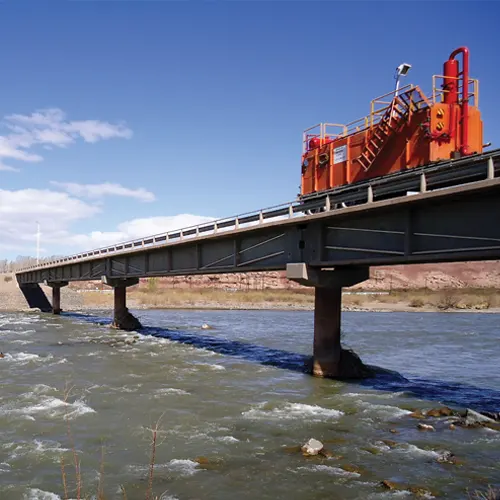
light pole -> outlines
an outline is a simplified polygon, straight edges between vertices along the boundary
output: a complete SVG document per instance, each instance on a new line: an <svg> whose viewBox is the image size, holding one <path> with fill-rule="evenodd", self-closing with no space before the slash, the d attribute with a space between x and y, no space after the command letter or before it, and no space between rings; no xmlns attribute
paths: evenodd
<svg viewBox="0 0 500 500"><path fill-rule="evenodd" d="M395 93L395 97L397 97L399 88L400 80L401 76L406 76L409 71L411 67L411 65L407 63L401 63L396 69L396 76L395 74L396 82Z"/></svg>
<svg viewBox="0 0 500 500"><path fill-rule="evenodd" d="M36 222L37 226L36 243L36 257L37 265L39 264L40 252L40 224L37 220Z"/></svg>
<svg viewBox="0 0 500 500"><path fill-rule="evenodd" d="M411 65L407 63L402 63L396 68L396 72L395 76L396 82L394 95L394 99L392 100L390 117L391 119L396 117L396 113L395 113L394 109L396 98L398 94L400 83L400 79L402 76L406 76L411 67Z"/></svg>

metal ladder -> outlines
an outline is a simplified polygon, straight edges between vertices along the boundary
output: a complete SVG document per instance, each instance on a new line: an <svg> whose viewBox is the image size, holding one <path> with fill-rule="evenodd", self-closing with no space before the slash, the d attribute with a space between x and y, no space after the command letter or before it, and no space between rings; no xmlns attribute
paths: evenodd
<svg viewBox="0 0 500 500"><path fill-rule="evenodd" d="M361 154L356 159L361 165L364 171L367 172L375 160L392 135L400 130L402 125L406 120L413 107L419 108L413 98L415 90L419 95L419 97L424 97L418 102L426 101L425 97L418 88L414 87L409 90L400 94L399 96L395 96L378 123L369 132L365 146Z"/></svg>

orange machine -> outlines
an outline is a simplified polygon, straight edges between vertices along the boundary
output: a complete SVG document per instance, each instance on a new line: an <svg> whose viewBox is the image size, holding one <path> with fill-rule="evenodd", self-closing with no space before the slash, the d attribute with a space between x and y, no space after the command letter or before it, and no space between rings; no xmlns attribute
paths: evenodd
<svg viewBox="0 0 500 500"><path fill-rule="evenodd" d="M483 148L483 128L478 103L478 81L469 77L469 51L465 46L455 50L444 64L444 75L434 75L432 96L426 96L418 86L408 85L375 99L371 103L371 111L368 116L345 125L321 123L304 131L304 148L302 156L302 177L300 198L322 193L341 186L429 164L438 161L481 153ZM455 57L462 53L462 68L459 72L459 64Z"/></svg>

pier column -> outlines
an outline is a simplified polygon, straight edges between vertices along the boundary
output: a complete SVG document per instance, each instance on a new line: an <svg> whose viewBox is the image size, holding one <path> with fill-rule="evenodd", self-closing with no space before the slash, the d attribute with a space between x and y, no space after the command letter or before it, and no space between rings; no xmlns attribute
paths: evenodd
<svg viewBox="0 0 500 500"><path fill-rule="evenodd" d="M304 263L287 264L287 278L302 285L315 287L314 332L312 367L313 375L319 377L344 378L358 378L368 371L356 355L348 351L343 350L341 344L341 326L342 288L362 282L369 278L369 268L339 268L332 270L324 270L311 268Z"/></svg>
<svg viewBox="0 0 500 500"><path fill-rule="evenodd" d="M106 276L102 276L101 281L107 285L113 287L114 291L114 311L112 327L113 328L125 330L134 330L142 328L142 323L130 313L126 305L126 287L137 285L139 282L139 278L111 278Z"/></svg>
<svg viewBox="0 0 500 500"><path fill-rule="evenodd" d="M61 297L60 292L61 288L68 285L68 281L45 281L44 284L52 288L52 313L58 316L61 312Z"/></svg>
<svg viewBox="0 0 500 500"><path fill-rule="evenodd" d="M330 288L315 287L314 330L313 353L313 362L312 371L315 376L324 377L336 377L340 375L341 341L341 311L342 287Z"/></svg>

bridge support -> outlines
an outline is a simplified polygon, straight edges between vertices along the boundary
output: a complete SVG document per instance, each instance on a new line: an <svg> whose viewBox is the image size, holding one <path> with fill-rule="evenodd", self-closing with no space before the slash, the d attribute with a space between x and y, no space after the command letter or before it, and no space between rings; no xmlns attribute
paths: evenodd
<svg viewBox="0 0 500 500"><path fill-rule="evenodd" d="M61 312L61 303L60 292L61 288L68 285L68 281L56 281L58 282L45 281L44 284L52 289L52 313L58 316Z"/></svg>
<svg viewBox="0 0 500 500"><path fill-rule="evenodd" d="M102 276L101 280L106 285L113 287L114 291L114 314L112 328L120 329L129 331L142 328L140 321L131 314L126 306L126 287L137 285L139 282L139 278L111 278L106 276Z"/></svg>
<svg viewBox="0 0 500 500"><path fill-rule="evenodd" d="M369 268L340 268L333 270L320 270L311 268L304 263L287 264L287 278L302 285L315 287L314 332L313 354L311 370L314 376L332 378L363 378L370 374L369 370L353 352L342 349L341 342L341 324L342 288L362 282L369 278Z"/></svg>
<svg viewBox="0 0 500 500"><path fill-rule="evenodd" d="M25 284L19 284L19 287L25 298L28 304L29 308L38 308L42 312L52 312L52 307L45 294L43 290L38 283L27 283Z"/></svg>

